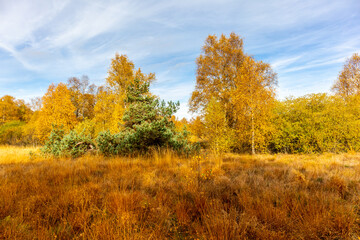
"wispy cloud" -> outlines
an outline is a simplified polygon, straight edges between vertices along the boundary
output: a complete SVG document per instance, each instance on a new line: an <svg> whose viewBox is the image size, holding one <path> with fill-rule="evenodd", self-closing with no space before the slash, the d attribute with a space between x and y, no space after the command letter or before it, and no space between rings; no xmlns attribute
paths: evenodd
<svg viewBox="0 0 360 240"><path fill-rule="evenodd" d="M294 63L302 57L300 56L296 56L294 57L279 59L278 59L272 62L271 65L274 70L279 70L285 68L290 65Z"/></svg>
<svg viewBox="0 0 360 240"><path fill-rule="evenodd" d="M341 68L343 61L353 53L360 50L360 2L356 0L315 1L311 0L236 1L232 0L220 1L162 0L158 1L122 0L96 0L92 1L78 0L50 1L46 0L0 1L0 71L0 95L13 94L20 98L29 98L43 93L50 82L66 81L68 77L86 74L98 84L102 83L115 52L124 53L146 72L156 72L158 81L153 86L152 90L167 100L180 100L183 104L180 113L185 115L187 101L194 87L195 73L195 58L200 54L203 43L208 34L217 34L234 32L244 37L245 51L257 58L270 63L279 76L279 97L290 95L300 95L314 91L328 91L333 81ZM24 83L32 83L23 88Z"/></svg>

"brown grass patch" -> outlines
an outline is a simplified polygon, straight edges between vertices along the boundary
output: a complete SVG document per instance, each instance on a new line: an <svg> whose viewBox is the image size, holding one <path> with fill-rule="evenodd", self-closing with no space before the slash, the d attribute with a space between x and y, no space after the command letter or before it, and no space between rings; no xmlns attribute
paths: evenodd
<svg viewBox="0 0 360 240"><path fill-rule="evenodd" d="M20 157L15 161L4 160L1 165L0 186L0 239L357 239L360 234L360 219L359 200L360 178L358 162L358 155L302 155L254 156L228 155L221 158L210 156L201 156L200 158L180 159L169 152L145 159L113 158L106 158L99 156L87 156L77 159L39 159L34 162L28 156L20 162Z"/></svg>

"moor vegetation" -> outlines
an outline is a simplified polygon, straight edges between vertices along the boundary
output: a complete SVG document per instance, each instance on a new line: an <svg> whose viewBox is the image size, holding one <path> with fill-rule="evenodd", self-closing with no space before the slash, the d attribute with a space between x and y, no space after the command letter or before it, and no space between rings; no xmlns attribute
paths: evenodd
<svg viewBox="0 0 360 240"><path fill-rule="evenodd" d="M260 155L256 156L227 154L220 158L213 155L198 155L191 158L179 158L170 151L155 154L150 158L129 158L94 156L85 156L75 160L67 158L41 160L36 154L28 163L2 164L0 171L0 238L5 239L357 239L360 234L359 188L360 182L360 155L354 155Z"/></svg>
<svg viewBox="0 0 360 240"><path fill-rule="evenodd" d="M190 111L197 114L192 120L178 119L174 115L179 108L179 102L165 102L151 92L151 84L155 79L155 73L146 74L124 55L116 54L109 69L105 84L101 86L91 85L87 76L69 78L67 83L51 84L43 97L32 99L31 105L7 95L0 98L0 144L5 146L0 147L0 239L360 239L360 157L358 153L360 149L360 56L355 53L346 63L332 89L334 94L319 93L280 100L276 99L277 76L268 63L258 60L244 52L243 40L233 32L229 37L209 35L197 60L196 85L189 101Z"/></svg>

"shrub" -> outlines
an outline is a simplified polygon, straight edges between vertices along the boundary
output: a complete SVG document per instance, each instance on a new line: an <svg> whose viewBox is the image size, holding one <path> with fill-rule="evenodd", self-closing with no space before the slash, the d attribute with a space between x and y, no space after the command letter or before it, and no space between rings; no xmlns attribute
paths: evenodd
<svg viewBox="0 0 360 240"><path fill-rule="evenodd" d="M83 134L79 134L74 131L70 131L66 136L62 128L53 127L52 131L47 142L45 144L41 149L43 153L49 153L55 156L65 156L78 157L84 154L90 150L95 149L95 145L90 137Z"/></svg>
<svg viewBox="0 0 360 240"><path fill-rule="evenodd" d="M107 156L114 154L117 154L117 148L118 144L116 142L117 137L115 135L111 134L109 130L103 132L101 132L96 139L97 145L98 148L101 153Z"/></svg>
<svg viewBox="0 0 360 240"><path fill-rule="evenodd" d="M44 153L48 153L58 156L61 154L61 150L60 145L61 147L61 141L63 138L65 134L65 133L62 127L58 127L53 125L52 128L52 130L48 139L45 143L45 144L41 149L42 152Z"/></svg>
<svg viewBox="0 0 360 240"><path fill-rule="evenodd" d="M13 121L0 125L0 144L18 145L22 144L26 144L26 141L23 140L23 128L25 124L25 122L19 121Z"/></svg>
<svg viewBox="0 0 360 240"><path fill-rule="evenodd" d="M73 131L70 132L70 133L64 136L60 143L60 150L61 154L73 157L77 157L82 155L91 150L95 150L95 145L90 137L83 134L79 134Z"/></svg>

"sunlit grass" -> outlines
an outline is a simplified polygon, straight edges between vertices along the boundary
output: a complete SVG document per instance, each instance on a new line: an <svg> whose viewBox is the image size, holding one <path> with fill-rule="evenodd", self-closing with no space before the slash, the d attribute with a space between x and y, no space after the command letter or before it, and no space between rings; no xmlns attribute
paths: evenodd
<svg viewBox="0 0 360 240"><path fill-rule="evenodd" d="M19 163L31 162L44 160L44 159L38 156L40 152L39 147L28 147L8 146L0 146L0 164Z"/></svg>
<svg viewBox="0 0 360 240"><path fill-rule="evenodd" d="M179 158L170 151L154 152L152 156L133 158L116 157L106 158L102 156L90 155L78 159L64 158L57 159L37 157L35 162L25 153L38 150L31 148L0 147L1 156L16 155L12 161L8 156L6 163L12 162L16 164L0 164L0 239L357 239L360 235L360 200L359 196L360 184L360 154L286 155L246 155L226 154L219 157L206 153L189 158Z"/></svg>

